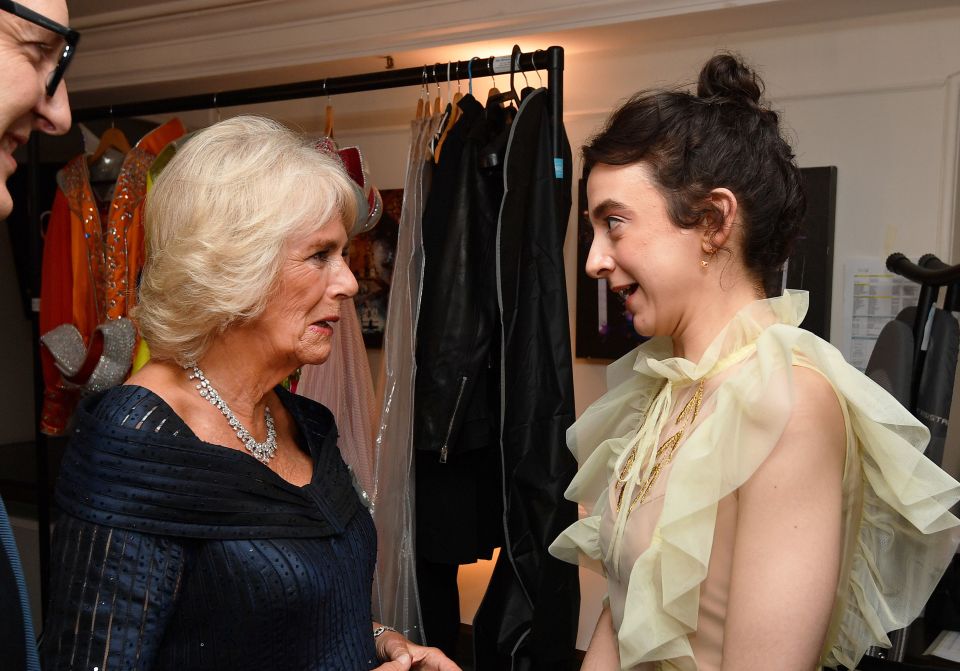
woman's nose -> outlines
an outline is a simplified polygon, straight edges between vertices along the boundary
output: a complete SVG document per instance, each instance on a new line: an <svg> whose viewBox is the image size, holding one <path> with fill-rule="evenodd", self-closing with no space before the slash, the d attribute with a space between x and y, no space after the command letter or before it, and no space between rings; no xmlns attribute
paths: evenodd
<svg viewBox="0 0 960 671"><path fill-rule="evenodd" d="M588 254L585 269L588 275L597 279L608 276L613 270L615 265L606 245L595 235Z"/></svg>
<svg viewBox="0 0 960 671"><path fill-rule="evenodd" d="M341 270L337 279L337 294L344 298L355 296L358 292L359 287L355 276L348 264L344 259Z"/></svg>

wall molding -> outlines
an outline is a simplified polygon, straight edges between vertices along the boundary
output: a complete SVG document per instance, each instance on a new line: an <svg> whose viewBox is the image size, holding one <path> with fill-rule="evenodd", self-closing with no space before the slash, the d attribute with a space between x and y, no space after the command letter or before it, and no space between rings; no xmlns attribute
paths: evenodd
<svg viewBox="0 0 960 671"><path fill-rule="evenodd" d="M229 3L225 0L175 0L148 7L125 9L82 17L74 23L83 33L83 44L70 75L71 90L86 91L314 64L350 58L576 28L604 25L745 6L783 4L789 0L648 0L640 4L632 0L602 0L586 4L576 0L486 0L482 3L461 0L328 0L320 5L314 0L257 0Z"/></svg>

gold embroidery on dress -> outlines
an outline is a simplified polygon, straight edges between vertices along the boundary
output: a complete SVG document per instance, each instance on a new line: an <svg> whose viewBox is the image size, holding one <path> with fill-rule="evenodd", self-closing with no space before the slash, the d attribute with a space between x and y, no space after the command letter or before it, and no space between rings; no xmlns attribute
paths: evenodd
<svg viewBox="0 0 960 671"><path fill-rule="evenodd" d="M653 457L654 461L651 471L644 481L639 485L638 492L631 501L628 513L632 511L638 504L645 503L663 468L671 462L679 444L684 436L685 430L694 423L701 408L704 390L704 379L701 379L693 396L685 405L675 420L675 424L680 425L680 430L665 440L659 447ZM639 443L635 443L618 475L616 485L617 492L616 511L621 511L626 483L629 479L631 470L635 462Z"/></svg>

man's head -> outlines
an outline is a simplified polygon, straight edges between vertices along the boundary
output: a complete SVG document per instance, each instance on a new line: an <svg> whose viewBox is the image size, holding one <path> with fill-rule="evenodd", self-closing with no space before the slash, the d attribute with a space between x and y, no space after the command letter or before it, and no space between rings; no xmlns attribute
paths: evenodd
<svg viewBox="0 0 960 671"><path fill-rule="evenodd" d="M5 183L17 167L12 155L19 145L25 144L34 129L54 135L66 133L71 123L66 87L62 80L62 74L73 55L78 35L66 28L68 13L65 0L22 0L18 3L7 0L0 0L0 131L0 219L7 218L14 204Z"/></svg>

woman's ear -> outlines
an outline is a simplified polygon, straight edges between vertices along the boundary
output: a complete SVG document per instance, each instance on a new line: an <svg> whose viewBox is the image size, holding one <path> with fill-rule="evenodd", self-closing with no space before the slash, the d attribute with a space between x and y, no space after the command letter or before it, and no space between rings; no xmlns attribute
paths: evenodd
<svg viewBox="0 0 960 671"><path fill-rule="evenodd" d="M738 201L733 192L726 188L716 188L711 191L708 197L714 215L703 231L702 245L705 253L712 254L718 250L725 248L732 234L738 211Z"/></svg>

